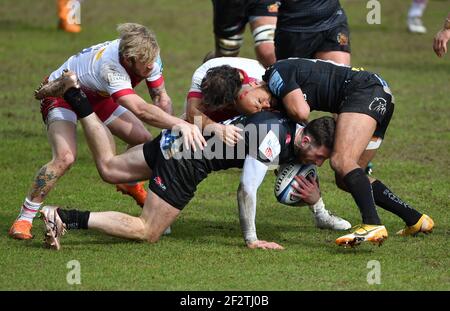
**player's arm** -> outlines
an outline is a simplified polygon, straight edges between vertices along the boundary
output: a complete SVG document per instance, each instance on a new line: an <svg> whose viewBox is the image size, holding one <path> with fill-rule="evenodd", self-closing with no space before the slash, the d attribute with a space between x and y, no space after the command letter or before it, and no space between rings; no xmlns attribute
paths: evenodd
<svg viewBox="0 0 450 311"><path fill-rule="evenodd" d="M241 129L233 125L225 125L217 123L212 120L201 111L200 108L202 104L202 99L195 97L188 97L186 107L186 118L188 122L200 125L198 122L202 121L201 122L201 127L203 131L206 127L208 133L214 133L219 136L221 140L230 146L233 146L243 137L238 133L242 131Z"/></svg>
<svg viewBox="0 0 450 311"><path fill-rule="evenodd" d="M239 210L239 217L241 229L246 243L249 248L276 249L283 249L282 246L274 242L269 242L261 240L258 240L256 232L256 205L257 191L264 178L268 168L265 164L250 156L247 156L245 160L237 195Z"/></svg>
<svg viewBox="0 0 450 311"><path fill-rule="evenodd" d="M310 112L310 108L308 104L304 98L304 95L300 88L297 88L288 93L283 97L282 101L287 113L289 118L297 122L307 122Z"/></svg>
<svg viewBox="0 0 450 311"><path fill-rule="evenodd" d="M188 149L190 145L195 150L195 145L199 146L202 149L207 144L198 127L183 120L173 116L165 112L160 108L154 105L150 105L137 94L128 94L120 97L116 100L118 104L123 106L129 110L134 114L142 121L148 124L159 128L172 129L177 129L183 134L184 144Z"/></svg>
<svg viewBox="0 0 450 311"><path fill-rule="evenodd" d="M148 89L154 105L158 106L160 108L167 113L171 115L173 115L173 108L171 99L166 91L164 81L160 86L156 87L149 87Z"/></svg>

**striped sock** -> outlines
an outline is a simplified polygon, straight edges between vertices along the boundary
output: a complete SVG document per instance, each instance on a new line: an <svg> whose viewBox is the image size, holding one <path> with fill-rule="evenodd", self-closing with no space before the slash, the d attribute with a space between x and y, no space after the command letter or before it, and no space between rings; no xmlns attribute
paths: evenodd
<svg viewBox="0 0 450 311"><path fill-rule="evenodd" d="M21 210L18 217L18 220L24 220L28 221L32 223L34 218L39 210L43 202L39 203L35 203L25 198L25 200L21 208Z"/></svg>

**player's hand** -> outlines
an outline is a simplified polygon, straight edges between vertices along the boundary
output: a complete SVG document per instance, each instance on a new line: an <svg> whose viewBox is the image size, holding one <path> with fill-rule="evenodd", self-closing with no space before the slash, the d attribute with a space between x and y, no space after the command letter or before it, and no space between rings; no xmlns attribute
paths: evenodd
<svg viewBox="0 0 450 311"><path fill-rule="evenodd" d="M319 186L315 178L311 180L308 179L303 176L295 176L294 179L298 182L291 185L296 190L292 194L293 196L301 198L305 202L309 205L313 205L321 198Z"/></svg>
<svg viewBox="0 0 450 311"><path fill-rule="evenodd" d="M184 148L188 149L189 150L191 146L195 153L197 145L202 151L207 144L206 141L198 127L196 125L188 123L189 122L185 122L177 125L178 130L182 133Z"/></svg>
<svg viewBox="0 0 450 311"><path fill-rule="evenodd" d="M233 147L239 140L243 139L243 138L240 133L241 131L242 133L242 129L233 125L225 125L219 124L219 129L216 133L225 144L231 147Z"/></svg>
<svg viewBox="0 0 450 311"><path fill-rule="evenodd" d="M437 56L441 57L448 52L447 51L447 42L449 41L450 37L450 30L447 30L443 29L437 33L434 39L433 46L433 48Z"/></svg>
<svg viewBox="0 0 450 311"><path fill-rule="evenodd" d="M255 240L257 241L249 242L248 241L247 246L252 249L257 249L255 248L264 249L269 249L284 250L284 247L274 242L270 242L262 240Z"/></svg>

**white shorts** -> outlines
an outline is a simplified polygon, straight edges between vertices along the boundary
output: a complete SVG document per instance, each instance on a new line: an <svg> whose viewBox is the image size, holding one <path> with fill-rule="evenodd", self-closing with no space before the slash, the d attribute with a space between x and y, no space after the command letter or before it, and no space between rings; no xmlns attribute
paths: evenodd
<svg viewBox="0 0 450 311"><path fill-rule="evenodd" d="M76 125L77 123L77 115L71 110L61 107L55 107L48 112L46 121L47 127L51 123L55 121L67 121L72 123ZM127 111L129 111L124 107L119 105L110 116L108 119L103 122L106 125L108 125L121 115Z"/></svg>

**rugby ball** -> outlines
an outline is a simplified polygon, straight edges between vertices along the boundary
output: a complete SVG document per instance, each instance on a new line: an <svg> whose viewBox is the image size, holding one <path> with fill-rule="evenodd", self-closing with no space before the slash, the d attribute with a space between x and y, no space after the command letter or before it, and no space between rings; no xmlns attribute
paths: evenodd
<svg viewBox="0 0 450 311"><path fill-rule="evenodd" d="M289 164L281 165L279 168L277 177L275 182L274 191L277 201L283 204L291 206L302 206L307 205L302 199L294 196L291 194L295 191L292 185L297 185L297 181L293 177L302 175L306 178L317 178L317 170L316 166L312 164L303 165L301 164L291 163Z"/></svg>

